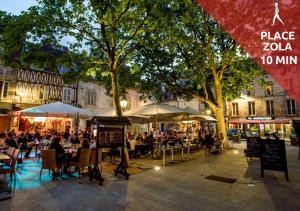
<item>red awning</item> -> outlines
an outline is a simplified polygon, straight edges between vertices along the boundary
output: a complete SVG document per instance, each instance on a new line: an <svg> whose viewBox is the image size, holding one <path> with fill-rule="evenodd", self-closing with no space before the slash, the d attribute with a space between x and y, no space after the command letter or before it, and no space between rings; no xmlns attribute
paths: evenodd
<svg viewBox="0 0 300 211"><path fill-rule="evenodd" d="M234 120L229 120L229 123L242 124L289 124L290 122L290 120L288 119L283 119L267 120L254 120L238 119L232 119Z"/></svg>

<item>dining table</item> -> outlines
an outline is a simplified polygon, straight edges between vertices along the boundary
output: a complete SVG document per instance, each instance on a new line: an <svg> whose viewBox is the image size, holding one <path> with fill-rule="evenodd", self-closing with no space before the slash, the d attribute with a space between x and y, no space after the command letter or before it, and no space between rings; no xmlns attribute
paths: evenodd
<svg viewBox="0 0 300 211"><path fill-rule="evenodd" d="M0 153L0 161L9 160L11 159L11 157L3 153Z"/></svg>

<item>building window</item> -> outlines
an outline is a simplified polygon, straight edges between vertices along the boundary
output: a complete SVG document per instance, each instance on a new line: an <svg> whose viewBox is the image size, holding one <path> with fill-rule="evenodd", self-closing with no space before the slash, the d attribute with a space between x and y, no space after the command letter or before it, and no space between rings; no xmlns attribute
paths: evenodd
<svg viewBox="0 0 300 211"><path fill-rule="evenodd" d="M71 89L69 88L64 88L63 91L63 101L66 102L71 102L72 100L71 93Z"/></svg>
<svg viewBox="0 0 300 211"><path fill-rule="evenodd" d="M232 103L232 115L234 116L238 116L239 115L238 104L239 103Z"/></svg>
<svg viewBox="0 0 300 211"><path fill-rule="evenodd" d="M295 101L292 99L288 99L287 102L287 114L291 115L296 114L296 108Z"/></svg>
<svg viewBox="0 0 300 211"><path fill-rule="evenodd" d="M266 114L269 115L274 115L274 105L273 101L266 101Z"/></svg>
<svg viewBox="0 0 300 211"><path fill-rule="evenodd" d="M249 116L251 116L255 115L255 102L248 102L248 108Z"/></svg>
<svg viewBox="0 0 300 211"><path fill-rule="evenodd" d="M9 82L7 81L0 81L0 90L1 98L6 98L8 96L9 86Z"/></svg>
<svg viewBox="0 0 300 211"><path fill-rule="evenodd" d="M87 105L90 105L95 106L96 104L96 93L94 91L90 91L90 89L87 94Z"/></svg>
<svg viewBox="0 0 300 211"><path fill-rule="evenodd" d="M271 83L267 83L264 85L265 91L265 96L269 96L273 95L273 87Z"/></svg>
<svg viewBox="0 0 300 211"><path fill-rule="evenodd" d="M45 91L45 86L44 85L40 85L38 95L39 93L38 98L39 100L43 100L44 99Z"/></svg>

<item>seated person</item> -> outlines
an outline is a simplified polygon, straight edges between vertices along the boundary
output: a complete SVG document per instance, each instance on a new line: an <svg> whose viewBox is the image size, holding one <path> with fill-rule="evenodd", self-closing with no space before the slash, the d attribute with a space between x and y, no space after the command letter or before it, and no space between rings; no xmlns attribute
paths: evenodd
<svg viewBox="0 0 300 211"><path fill-rule="evenodd" d="M77 163L79 162L81 149L89 149L90 147L89 140L86 138L84 138L82 142L82 146L77 149L77 152L76 157L75 155L72 159L72 162L77 162Z"/></svg>
<svg viewBox="0 0 300 211"><path fill-rule="evenodd" d="M5 145L5 140L6 136L5 133L1 133L0 136L0 147L5 147L6 143Z"/></svg>
<svg viewBox="0 0 300 211"><path fill-rule="evenodd" d="M8 137L5 142L6 142L6 145L10 147L17 148L18 148L17 142L13 139L13 134L12 133L8 133Z"/></svg>
<svg viewBox="0 0 300 211"><path fill-rule="evenodd" d="M97 139L93 138L91 140L90 147L91 149L95 149L97 145L96 140Z"/></svg>
<svg viewBox="0 0 300 211"><path fill-rule="evenodd" d="M71 136L70 142L73 144L80 144L80 140L79 139L78 134L75 133L73 136Z"/></svg>
<svg viewBox="0 0 300 211"><path fill-rule="evenodd" d="M43 143L44 146L47 146L51 144L51 135L46 135L46 136L42 143Z"/></svg>
<svg viewBox="0 0 300 211"><path fill-rule="evenodd" d="M20 137L18 139L18 143L19 147L21 144L20 150L24 150L25 151L26 149L26 153L24 157L25 158L29 158L29 156L32 150L32 148L30 145L29 147L28 140L25 135L24 133L21 133Z"/></svg>
<svg viewBox="0 0 300 211"><path fill-rule="evenodd" d="M65 160L64 155L65 155L65 151L63 147L60 143L60 137L55 137L54 139L53 137L52 143L50 145L49 149L53 149L55 150L56 158L56 164L60 164L61 163Z"/></svg>
<svg viewBox="0 0 300 211"><path fill-rule="evenodd" d="M144 132L142 137L142 141L143 143L147 143L149 138L148 133L146 132Z"/></svg>
<svg viewBox="0 0 300 211"><path fill-rule="evenodd" d="M136 135L135 139L139 144L142 140L142 135L140 133Z"/></svg>

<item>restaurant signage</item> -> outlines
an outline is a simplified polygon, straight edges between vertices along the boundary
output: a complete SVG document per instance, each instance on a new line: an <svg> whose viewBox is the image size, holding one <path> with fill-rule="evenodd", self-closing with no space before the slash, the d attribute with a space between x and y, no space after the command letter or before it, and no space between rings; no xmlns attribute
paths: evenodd
<svg viewBox="0 0 300 211"><path fill-rule="evenodd" d="M99 128L98 133L99 147L118 147L122 145L123 141L122 136L123 133L122 128L115 128L105 127L103 128Z"/></svg>
<svg viewBox="0 0 300 211"><path fill-rule="evenodd" d="M264 139L260 139L259 142L260 142L261 150L261 158L260 156L261 164L261 177L265 176L264 175L264 170L282 171L285 172L285 176L287 181L289 181L288 176L288 172L286 155L285 142L284 140Z"/></svg>
<svg viewBox="0 0 300 211"><path fill-rule="evenodd" d="M248 115L247 120L273 120L276 118L272 116L249 116Z"/></svg>
<svg viewBox="0 0 300 211"><path fill-rule="evenodd" d="M245 151L246 156L249 157L253 157L260 158L261 154L261 148L260 144L259 139L258 137L247 137L247 149Z"/></svg>

